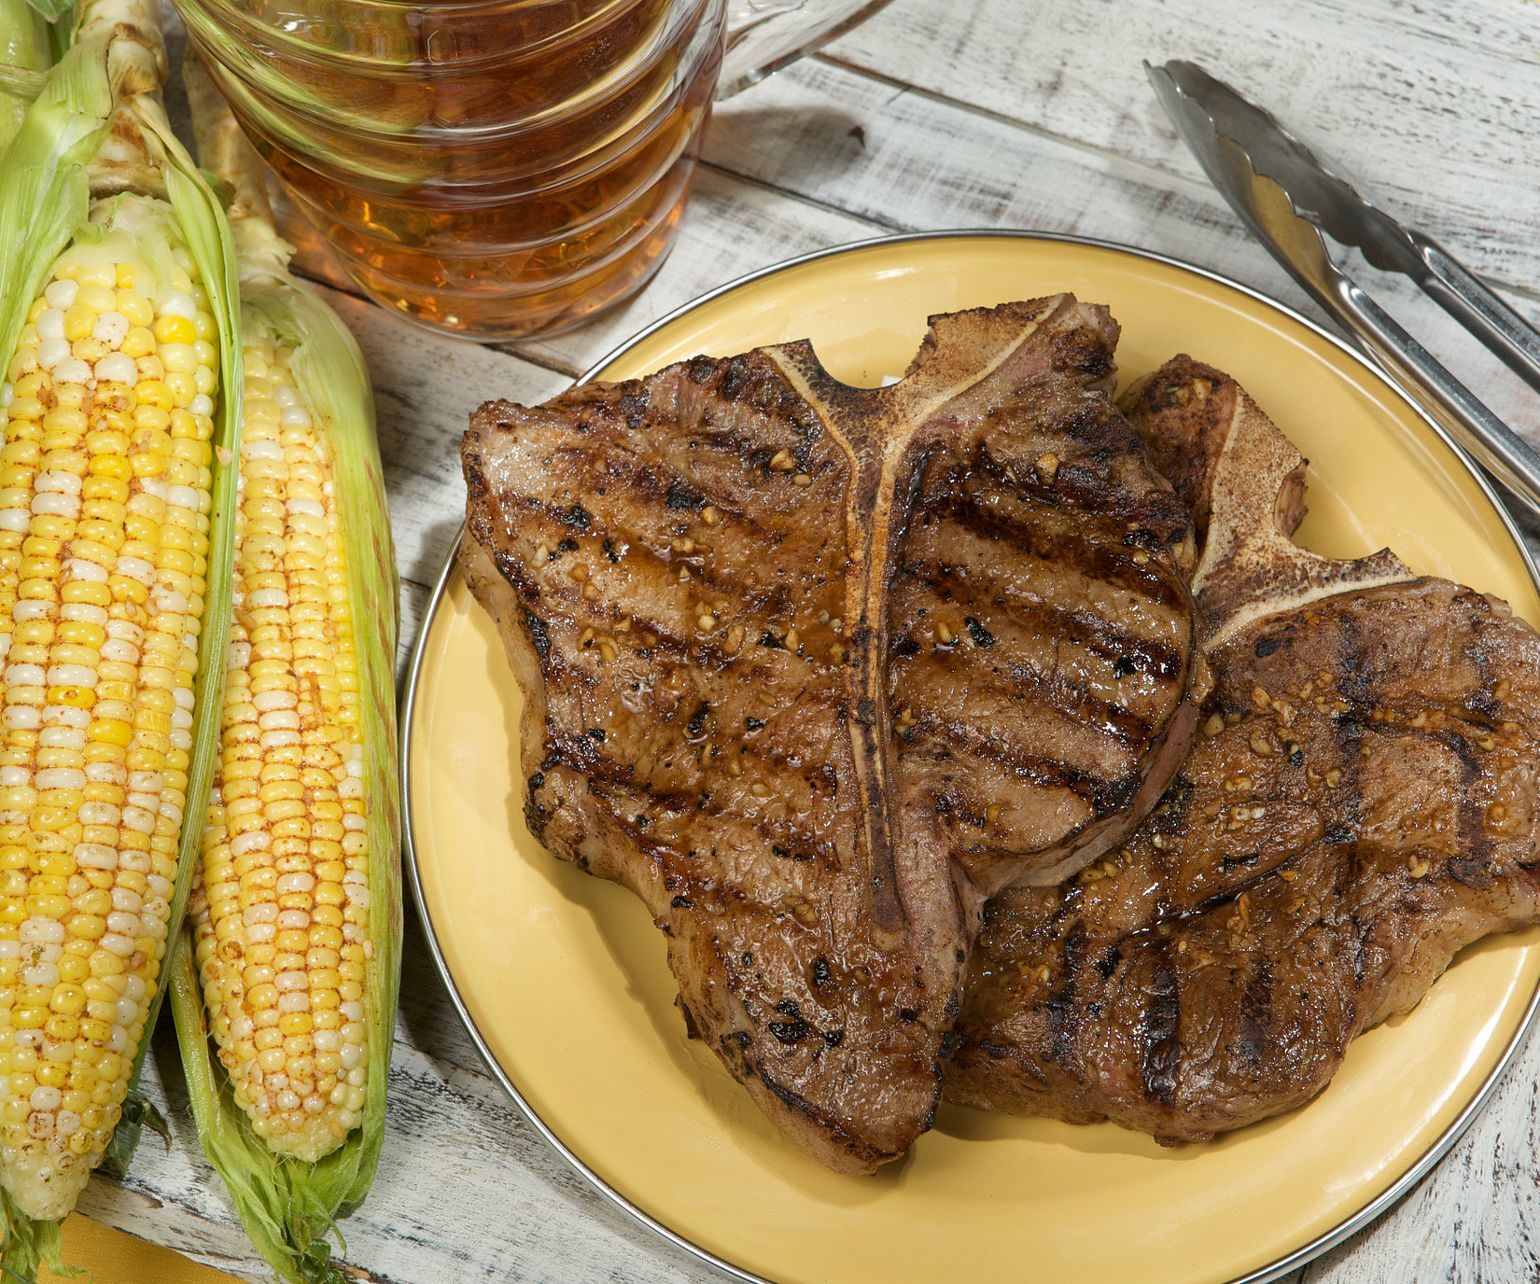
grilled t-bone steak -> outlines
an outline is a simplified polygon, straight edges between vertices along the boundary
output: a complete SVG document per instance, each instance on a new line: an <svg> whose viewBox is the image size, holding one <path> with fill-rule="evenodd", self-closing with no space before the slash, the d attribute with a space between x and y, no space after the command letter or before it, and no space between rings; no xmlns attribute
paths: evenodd
<svg viewBox="0 0 1540 1284"><path fill-rule="evenodd" d="M907 376L887 389L852 389L826 374L806 342L681 363L643 380L575 388L539 409L494 402L476 412L462 452L470 499L461 561L476 596L497 619L526 699L521 736L530 829L553 853L634 890L664 933L685 1016L779 1127L833 1168L863 1172L902 1153L934 1117L943 1042L955 1018L981 901L1017 875L1075 866L1117 841L1166 785L1194 725L1190 521L1109 399L1116 328L1105 310L1064 296L939 317Z"/></svg>
<svg viewBox="0 0 1540 1284"><path fill-rule="evenodd" d="M1299 518L1304 461L1233 380L1179 357L1123 404L1207 530L1194 585L1216 684L1194 749L1162 803L1124 848L1061 888L1012 891L991 903L975 957L946 1095L968 1105L1082 1121L1108 1118L1168 1141L1203 1139L1305 1103L1329 1082L1353 1037L1379 1021L1413 1007L1458 951L1476 939L1540 919L1540 815L1536 801L1540 762L1540 637L1496 600L1443 580L1415 577L1386 552L1360 562L1329 562L1298 550L1283 536Z"/></svg>

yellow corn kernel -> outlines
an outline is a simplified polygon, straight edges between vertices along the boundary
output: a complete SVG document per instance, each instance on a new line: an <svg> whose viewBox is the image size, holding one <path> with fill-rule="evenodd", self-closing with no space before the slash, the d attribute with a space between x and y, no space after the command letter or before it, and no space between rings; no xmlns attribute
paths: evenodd
<svg viewBox="0 0 1540 1284"><path fill-rule="evenodd" d="M170 391L161 378L142 379L136 386L135 393L139 406L150 406L169 413L175 403Z"/></svg>
<svg viewBox="0 0 1540 1284"><path fill-rule="evenodd" d="M113 282L105 282L101 284L86 283L81 286L77 295L76 306L85 308L89 313L97 314L117 310L117 297ZM66 323L66 332L68 335L68 323Z"/></svg>
<svg viewBox="0 0 1540 1284"><path fill-rule="evenodd" d="M196 369L198 364L196 354L191 345L182 343L165 343L158 349L158 354L168 374L175 373L191 375Z"/></svg>
<svg viewBox="0 0 1540 1284"><path fill-rule="evenodd" d="M94 309L78 304L67 309L64 315L64 336L67 341L72 342L89 337L96 323L97 313Z"/></svg>
<svg viewBox="0 0 1540 1284"><path fill-rule="evenodd" d="M152 327L155 338L162 344L169 344L173 343L190 345L196 341L198 336L195 322L178 315L168 314L157 318Z"/></svg>

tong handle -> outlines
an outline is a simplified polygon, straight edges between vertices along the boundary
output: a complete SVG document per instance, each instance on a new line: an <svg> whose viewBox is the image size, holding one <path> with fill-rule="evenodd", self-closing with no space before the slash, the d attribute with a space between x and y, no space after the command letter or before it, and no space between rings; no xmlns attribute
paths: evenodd
<svg viewBox="0 0 1540 1284"><path fill-rule="evenodd" d="M1512 430L1349 277L1339 269L1331 273L1330 292L1319 300L1346 323L1346 328L1384 371L1509 491L1540 516L1540 455ZM1516 353L1522 360L1525 346L1520 344Z"/></svg>
<svg viewBox="0 0 1540 1284"><path fill-rule="evenodd" d="M1416 232L1409 237L1428 272L1419 282L1424 291L1479 340L1534 390L1540 394L1540 332L1436 242Z"/></svg>

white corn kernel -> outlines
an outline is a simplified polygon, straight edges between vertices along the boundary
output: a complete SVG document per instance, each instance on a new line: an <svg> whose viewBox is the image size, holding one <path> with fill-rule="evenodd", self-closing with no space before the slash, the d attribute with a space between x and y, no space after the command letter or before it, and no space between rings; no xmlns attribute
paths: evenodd
<svg viewBox="0 0 1540 1284"><path fill-rule="evenodd" d="M132 955L136 947L133 939L127 936L116 933L108 932L100 939L99 944L102 948L122 958L126 958Z"/></svg>
<svg viewBox="0 0 1540 1284"><path fill-rule="evenodd" d="M179 316L191 321L197 321L197 307L195 299L189 294L184 292L171 292L158 304L157 313L162 316L169 315Z"/></svg>
<svg viewBox="0 0 1540 1284"><path fill-rule="evenodd" d="M92 334L94 338L114 349L120 347L131 327L127 318L117 311L107 311L99 315L93 327Z"/></svg>
<svg viewBox="0 0 1540 1284"><path fill-rule="evenodd" d="M63 923L52 919L33 917L23 921L18 930L18 937L22 943L38 945L63 942L65 933Z"/></svg>
<svg viewBox="0 0 1540 1284"><path fill-rule="evenodd" d="M39 492L33 496L31 510L34 514L65 517L75 517L79 515L80 501L76 496L55 492Z"/></svg>
<svg viewBox="0 0 1540 1284"><path fill-rule="evenodd" d="M93 375L92 368L84 361L71 355L57 361L51 368L56 383L87 385L92 381Z"/></svg>
<svg viewBox="0 0 1540 1284"><path fill-rule="evenodd" d="M57 492L79 495L82 490L82 481L79 475L50 468L39 473L35 483L35 490Z"/></svg>
<svg viewBox="0 0 1540 1284"><path fill-rule="evenodd" d="M111 382L133 387L138 383L138 370L133 360L120 352L112 352L96 361L94 373L98 382Z"/></svg>
<svg viewBox="0 0 1540 1284"><path fill-rule="evenodd" d="M118 851L114 848L103 844L87 843L76 844L73 853L77 864L83 867L110 871L118 866Z"/></svg>
<svg viewBox="0 0 1540 1284"><path fill-rule="evenodd" d="M108 572L96 563L80 558L72 558L67 560L65 568L69 579L98 583L108 583Z"/></svg>

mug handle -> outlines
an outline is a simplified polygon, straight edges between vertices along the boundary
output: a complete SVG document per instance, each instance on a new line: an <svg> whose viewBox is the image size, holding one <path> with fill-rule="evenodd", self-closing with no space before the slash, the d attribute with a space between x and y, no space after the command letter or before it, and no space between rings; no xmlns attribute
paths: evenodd
<svg viewBox="0 0 1540 1284"><path fill-rule="evenodd" d="M811 53L850 30L886 5L890 0L729 0L727 11L727 45L715 95L718 102L732 96L806 54Z"/></svg>

